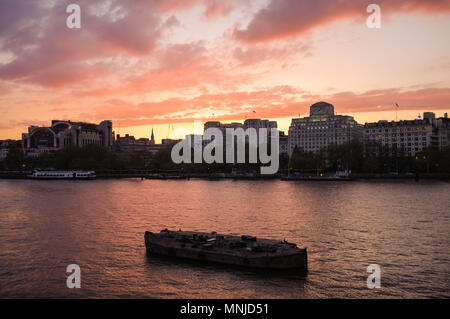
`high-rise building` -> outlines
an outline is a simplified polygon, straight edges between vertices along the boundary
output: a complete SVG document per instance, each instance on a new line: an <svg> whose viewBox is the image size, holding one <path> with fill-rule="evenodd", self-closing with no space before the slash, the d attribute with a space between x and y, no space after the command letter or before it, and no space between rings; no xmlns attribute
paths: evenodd
<svg viewBox="0 0 450 319"><path fill-rule="evenodd" d="M0 140L0 160L2 160L6 159L9 153L9 148L13 146L18 147L20 147L20 140L18 141L9 139L7 140Z"/></svg>
<svg viewBox="0 0 450 319"><path fill-rule="evenodd" d="M364 126L363 136L365 153L369 155L378 155L382 152L388 155L394 151L398 154L401 153L407 156L414 156L418 153L430 149L438 150L440 151L449 146L449 129L450 127L448 119L444 118L436 119L435 114L431 112L425 112L423 118L419 116L416 120L390 121L379 121L375 123L366 123Z"/></svg>
<svg viewBox="0 0 450 319"><path fill-rule="evenodd" d="M256 119L246 119L243 124L238 122L228 123L225 124L218 121L209 121L204 124L204 130L211 128L219 128L222 132L225 137L226 128L238 129L236 128L241 128L245 130L249 128L254 128L258 134L259 128L265 128L269 130L269 133L271 128L277 128L277 122L268 120Z"/></svg>
<svg viewBox="0 0 450 319"><path fill-rule="evenodd" d="M260 144L260 129L267 129L266 134L266 141L270 144L271 130L273 128L277 128L277 122L268 120L256 119L246 119L243 124L237 122L229 123L225 124L218 121L212 121L204 123L204 129L205 131L210 128L217 128L221 130L223 137L223 143L225 146L226 140L226 131L228 128L233 129L242 129L245 131L248 129L255 129L256 135L256 141L255 139L256 144ZM246 142L250 142L249 138L246 134L245 139ZM235 136L235 144L237 140Z"/></svg>
<svg viewBox="0 0 450 319"><path fill-rule="evenodd" d="M288 140L289 142L288 134L287 136L284 132L280 131L279 134L279 155L284 154L284 156L288 156L289 154L289 149L288 147L289 145Z"/></svg>
<svg viewBox="0 0 450 319"><path fill-rule="evenodd" d="M352 116L334 115L334 105L324 102L319 102L310 106L310 117L296 118L292 119L291 125L289 131L288 146L290 156L296 148L307 152L318 153L327 149L331 146L341 145L356 140L361 140L362 136L362 126L357 123Z"/></svg>
<svg viewBox="0 0 450 319"><path fill-rule="evenodd" d="M432 119L429 119L430 123L431 123L433 128L431 138L431 149L442 151L446 148L450 147L450 119L447 117L439 118L435 119L434 113L430 113L433 115ZM427 119L424 114L424 119L427 120Z"/></svg>
<svg viewBox="0 0 450 319"><path fill-rule="evenodd" d="M210 128L216 128L220 129L224 137L226 136L226 129L229 128L235 129L240 128L244 128L244 125L241 123L236 122L232 123L222 123L218 121L209 121L204 124L204 129L205 131Z"/></svg>
<svg viewBox="0 0 450 319"><path fill-rule="evenodd" d="M244 129L253 128L257 130L257 131L261 128L265 128L270 130L272 128L277 128L277 122L275 121L266 120L256 119L248 119L244 121Z"/></svg>

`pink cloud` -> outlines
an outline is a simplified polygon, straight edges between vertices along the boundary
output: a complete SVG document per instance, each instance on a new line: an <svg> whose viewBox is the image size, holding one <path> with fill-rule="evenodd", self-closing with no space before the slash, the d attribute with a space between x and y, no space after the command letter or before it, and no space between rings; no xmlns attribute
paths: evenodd
<svg viewBox="0 0 450 319"><path fill-rule="evenodd" d="M88 72L96 72L95 68L87 68L88 60L122 56L135 57L146 56L154 51L165 30L178 26L179 22L173 15L164 21L160 13L183 8L193 5L197 1L142 1L126 0L120 1L114 0L110 2L82 0L76 1L82 9L82 29L70 29L66 27L66 8L69 3L74 2L69 0L59 1L52 7L40 7L35 4L22 1L5 0L0 3L0 27L6 20L7 24L0 32L3 37L0 43L0 50L12 53L16 58L8 63L0 66L0 79L27 81L41 85L60 86L54 81L39 81L49 73L56 73L69 63L75 70L68 70L61 83L74 83L91 75L81 76L77 69L82 69Z"/></svg>
<svg viewBox="0 0 450 319"><path fill-rule="evenodd" d="M294 42L289 44L272 46L264 44L249 46L245 48L237 46L233 52L233 57L243 66L253 65L265 62L274 63L281 61L285 64L289 62L291 57L298 59L299 54L302 54L304 58L312 55L311 51L312 47L307 44Z"/></svg>
<svg viewBox="0 0 450 319"><path fill-rule="evenodd" d="M168 45L167 47L156 52L152 67L148 68L132 66L126 76L122 78L108 87L92 88L85 90L77 91L77 95L83 97L99 97L124 95L133 95L151 92L174 91L188 89L201 90L206 87L216 87L223 90L235 88L245 81L247 82L255 76L250 72L244 72L238 67L231 66L215 55L216 51L210 51L205 48L202 43L197 42L195 43Z"/></svg>
<svg viewBox="0 0 450 319"><path fill-rule="evenodd" d="M107 67L99 63L92 65L87 65L83 63L67 63L63 64L59 64L48 69L45 69L38 73L27 78L25 82L29 82L52 88L59 88L74 84L82 83L83 81L101 78L109 73Z"/></svg>
<svg viewBox="0 0 450 319"><path fill-rule="evenodd" d="M219 16L222 16L228 14L231 10L232 9L231 4L229 1L219 0L206 0L205 3L205 10L204 14L207 19L213 19Z"/></svg>
<svg viewBox="0 0 450 319"><path fill-rule="evenodd" d="M98 75L98 67L92 66L91 60L114 58L149 58L156 50L166 31L181 26L180 22L175 15L168 15L172 12L176 12L200 5L205 8L205 16L211 18L228 13L231 7L228 1L184 0L101 0L97 1L83 0L77 1L82 10L82 29L67 29L66 24L66 6L74 1L66 0L58 1L52 6L45 6L22 0L5 0L0 3L0 35L3 39L0 43L0 51L10 52L16 58L8 63L0 66L0 79L33 83L43 86L56 87L76 84ZM180 64L173 51L168 57L175 57L171 62L174 65ZM67 73L63 75L61 71L70 64L71 69L67 69ZM178 50L189 49L189 46L180 46ZM160 73L155 75L164 78L164 74ZM181 53L187 57L191 52ZM110 64L117 63L109 59ZM82 69L87 74L80 74ZM171 50L177 49L172 45Z"/></svg>
<svg viewBox="0 0 450 319"><path fill-rule="evenodd" d="M250 43L270 41L272 40L305 34L315 28L321 26L326 25L335 21L347 18L357 18L363 20L368 16L366 12L366 7L374 1L366 0L358 0L334 2L327 0L271 0L268 6L257 13L245 29L238 29L234 30L234 37L242 41ZM450 0L379 0L375 2L380 5L383 13L388 14L398 12L422 12L428 14L433 13L450 12Z"/></svg>

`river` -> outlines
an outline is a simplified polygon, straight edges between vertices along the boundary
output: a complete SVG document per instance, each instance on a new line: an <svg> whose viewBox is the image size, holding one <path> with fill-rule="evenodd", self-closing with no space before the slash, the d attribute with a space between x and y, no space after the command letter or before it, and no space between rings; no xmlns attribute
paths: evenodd
<svg viewBox="0 0 450 319"><path fill-rule="evenodd" d="M0 180L0 298L46 297L55 298L281 298L413 298L450 297L450 183L434 181L303 182L259 181L149 180L124 179L120 180L64 181ZM308 248L309 270L307 274L295 272L281 273L263 272L231 267L180 261L145 255L144 231L158 231L164 228L242 234L292 241ZM66 288L66 266L75 263L81 267L81 289ZM370 263L381 266L381 289L367 289L367 267Z"/></svg>

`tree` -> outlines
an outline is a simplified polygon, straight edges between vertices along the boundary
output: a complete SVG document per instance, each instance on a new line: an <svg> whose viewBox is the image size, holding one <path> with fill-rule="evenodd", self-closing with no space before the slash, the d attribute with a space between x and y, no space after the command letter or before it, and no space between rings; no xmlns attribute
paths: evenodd
<svg viewBox="0 0 450 319"><path fill-rule="evenodd" d="M23 151L15 144L10 144L8 154L5 160L6 167L10 170L21 170L23 167L24 162L25 164L25 157Z"/></svg>

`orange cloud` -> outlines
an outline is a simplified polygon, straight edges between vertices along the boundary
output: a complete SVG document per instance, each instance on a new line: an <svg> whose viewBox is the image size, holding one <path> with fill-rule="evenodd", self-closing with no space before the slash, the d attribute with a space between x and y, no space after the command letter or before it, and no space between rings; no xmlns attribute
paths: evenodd
<svg viewBox="0 0 450 319"><path fill-rule="evenodd" d="M149 124L174 123L179 123L197 120L241 120L248 117L271 118L296 117L300 114L308 114L310 105L320 100L325 100L335 105L336 113L351 113L395 110L395 103L399 104L402 110L416 110L420 111L435 110L450 110L450 88L430 89L422 89L406 91L399 89L391 89L371 91L359 94L351 92L342 92L330 95L309 95L300 89L288 86L281 86L264 90L247 92L235 92L216 94L204 94L191 99L170 99L160 102L135 104L117 100L113 100L97 107L94 113L97 119L110 118L122 126L129 126Z"/></svg>
<svg viewBox="0 0 450 319"><path fill-rule="evenodd" d="M347 114L364 112L395 111L395 103L399 103L401 111L416 110L420 112L427 111L450 110L450 88L431 88L408 90L394 88L390 89L370 91L358 94L353 92L341 92L330 95L314 95L297 88L289 86L278 86L262 90L233 92L212 94L203 94L190 99L172 98L157 102L133 103L118 99L109 100L94 104L83 113L77 103L60 109L58 114L68 114L63 116L54 116L63 119L82 120L96 122L106 119L112 120L115 127L125 127L171 123L185 123L200 120L241 121L249 117L264 118L290 118L309 113L309 106L317 101L324 100L335 105L335 111L340 114ZM52 111L44 110L37 115L31 113L23 116L33 117L32 121L23 117L14 120L0 119L0 130L15 129L22 132L30 125L47 125L50 119L49 115L57 111L52 106Z"/></svg>

